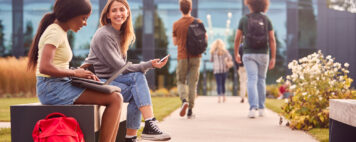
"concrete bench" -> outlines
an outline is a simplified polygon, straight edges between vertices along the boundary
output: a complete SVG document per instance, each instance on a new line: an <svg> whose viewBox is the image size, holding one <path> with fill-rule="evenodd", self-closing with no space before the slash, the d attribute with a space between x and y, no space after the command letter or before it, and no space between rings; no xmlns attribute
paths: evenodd
<svg viewBox="0 0 356 142"><path fill-rule="evenodd" d="M336 99L330 99L330 111L329 116L330 120L329 129L329 141L332 142L355 142L356 138L356 100Z"/></svg>
<svg viewBox="0 0 356 142"><path fill-rule="evenodd" d="M12 142L33 142L32 136L32 132L35 125L37 121L44 118L49 114L55 112L59 112L64 114L69 117L73 117L76 118L83 132L84 136L86 142L94 142L98 141L98 137L100 125L100 121L103 111L106 107L95 105L43 105L39 103L34 103L32 104L28 104L16 105L10 106L11 118L11 136ZM127 103L124 103L122 110L120 122L119 130L116 142L124 142L124 137L126 133L126 119Z"/></svg>

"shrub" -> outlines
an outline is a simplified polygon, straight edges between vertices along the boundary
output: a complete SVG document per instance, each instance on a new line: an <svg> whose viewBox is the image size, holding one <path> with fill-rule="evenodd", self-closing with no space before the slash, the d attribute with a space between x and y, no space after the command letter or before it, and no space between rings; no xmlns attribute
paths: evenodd
<svg viewBox="0 0 356 142"><path fill-rule="evenodd" d="M334 58L329 55L325 59L320 50L318 53L314 53L298 60L295 60L289 63L288 68L292 70L292 74L285 77L285 79L281 78L276 81L280 83L286 81L290 81L291 83L290 89L294 95L288 99L286 104L282 106L284 116L290 120L290 127L294 129L310 130L312 128L329 128L329 99L345 99L352 98L352 94L350 90L350 86L352 82L352 79L348 77L348 70L349 64L345 63L343 68L340 63L334 62Z"/></svg>
<svg viewBox="0 0 356 142"><path fill-rule="evenodd" d="M170 95L175 96L179 96L177 87L174 87L169 90Z"/></svg>
<svg viewBox="0 0 356 142"><path fill-rule="evenodd" d="M277 98L279 95L279 89L278 85L267 85L266 88L266 92L268 97L275 98Z"/></svg>
<svg viewBox="0 0 356 142"><path fill-rule="evenodd" d="M15 94L19 97L33 96L35 95L36 83L35 72L33 71L27 71L27 63L28 59L26 58L21 58L17 59L14 57L9 57L5 58L0 58L0 97L16 97ZM12 95L7 95L10 94Z"/></svg>
<svg viewBox="0 0 356 142"><path fill-rule="evenodd" d="M165 88L161 88L157 90L156 90L150 94L153 96L158 97L169 96L169 91Z"/></svg>

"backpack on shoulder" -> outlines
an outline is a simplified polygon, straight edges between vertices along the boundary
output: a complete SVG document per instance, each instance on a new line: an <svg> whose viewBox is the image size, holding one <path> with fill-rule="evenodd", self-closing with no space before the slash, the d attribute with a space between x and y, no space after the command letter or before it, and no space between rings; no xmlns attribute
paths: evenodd
<svg viewBox="0 0 356 142"><path fill-rule="evenodd" d="M266 47L268 44L268 25L267 18L266 16L262 14L257 14L253 13L247 15L248 19L247 30L246 37L247 45L252 48L255 49L260 49Z"/></svg>
<svg viewBox="0 0 356 142"><path fill-rule="evenodd" d="M189 26L188 29L186 44L187 53L190 55L198 55L204 53L207 47L207 41L205 37L206 33L205 27L204 27L203 23L199 23L196 18Z"/></svg>
<svg viewBox="0 0 356 142"><path fill-rule="evenodd" d="M47 115L45 119L38 120L33 131L32 135L34 142L84 142L84 137L82 131L79 126L79 124L75 118L71 117L66 117L64 114L56 112L48 115Z"/></svg>

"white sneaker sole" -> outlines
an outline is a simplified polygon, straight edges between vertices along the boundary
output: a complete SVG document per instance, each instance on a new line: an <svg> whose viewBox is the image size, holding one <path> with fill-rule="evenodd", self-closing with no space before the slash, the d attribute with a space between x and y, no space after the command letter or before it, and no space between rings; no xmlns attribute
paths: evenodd
<svg viewBox="0 0 356 142"><path fill-rule="evenodd" d="M159 141L167 141L171 139L171 138L170 136L166 134L156 135L142 134L141 137L143 140Z"/></svg>

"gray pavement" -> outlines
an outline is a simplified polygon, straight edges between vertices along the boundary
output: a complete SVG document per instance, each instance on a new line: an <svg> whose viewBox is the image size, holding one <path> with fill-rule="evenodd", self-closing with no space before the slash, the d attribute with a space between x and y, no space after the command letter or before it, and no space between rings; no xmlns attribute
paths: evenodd
<svg viewBox="0 0 356 142"><path fill-rule="evenodd" d="M264 117L257 117L254 119L250 119L247 117L249 105L246 102L241 105L239 97L228 97L226 103L217 103L217 97L203 97L201 96L196 99L196 104L193 112L197 114L195 119L189 119L179 116L179 109L175 111L163 121L159 123L160 128L172 136L171 142L287 142L317 142L314 138L302 131L291 130L290 128L278 124L279 120L278 114L266 109Z"/></svg>

